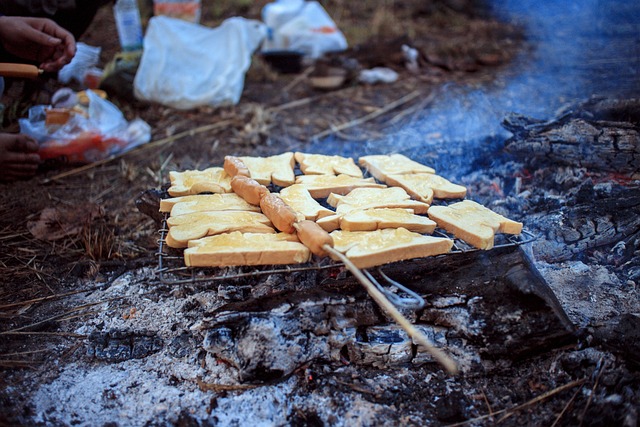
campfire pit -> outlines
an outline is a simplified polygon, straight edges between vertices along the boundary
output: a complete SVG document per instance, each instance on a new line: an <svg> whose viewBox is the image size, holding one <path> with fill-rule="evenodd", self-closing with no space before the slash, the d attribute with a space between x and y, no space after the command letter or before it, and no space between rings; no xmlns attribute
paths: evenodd
<svg viewBox="0 0 640 427"><path fill-rule="evenodd" d="M396 16L429 34L410 44L421 52L418 75L405 71L399 47L412 39L384 40L354 54L373 62L381 50L391 53L379 64L400 70L400 80L389 86L358 86L350 79L340 91L316 93L304 78L283 78L251 69L240 106L184 112L152 107L122 106L127 116L140 114L154 124L155 146L81 171L48 172L45 186L39 180L3 187L0 268L6 275L2 290L2 381L0 425L237 425L250 424L297 425L637 425L640 384L638 353L639 307L637 140L638 116L637 2L532 4L497 0L486 14L507 12L518 27L477 18L461 1L396 2L363 26L392 30ZM407 261L382 266L383 273L416 291L426 302L424 308L400 311L460 364L463 372L451 378L376 305L342 265L328 261L302 269L232 268L221 270L187 270L173 264L170 254L157 269L157 225L132 206L141 190L160 187L168 169L187 169L222 163L224 153L265 156L293 150L350 156L399 152L442 171L468 188L472 198L496 211L522 221L535 240L484 252L461 251L445 257ZM25 225L47 207L60 206L87 211L87 200L105 209L79 235L50 243L33 240ZM345 4L339 25L353 18ZM463 26L441 25L453 18ZM211 19L211 9L203 8L203 18Z"/></svg>

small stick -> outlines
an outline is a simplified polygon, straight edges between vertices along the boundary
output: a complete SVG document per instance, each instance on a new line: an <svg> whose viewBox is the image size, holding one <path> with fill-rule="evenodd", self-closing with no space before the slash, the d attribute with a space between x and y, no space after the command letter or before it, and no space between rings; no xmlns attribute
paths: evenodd
<svg viewBox="0 0 640 427"><path fill-rule="evenodd" d="M565 413L573 403L575 399L582 389L578 388L574 393L570 400L567 403L564 407L562 411L558 415L555 420L551 427L555 427Z"/></svg>
<svg viewBox="0 0 640 427"><path fill-rule="evenodd" d="M511 408L503 409L498 411L461 422L448 425L448 427L457 427L466 425L489 418L502 413L509 413L511 414L526 407L544 400L558 393L582 384L587 380L583 378L583 379L573 381L550 391L543 393L543 394L524 403Z"/></svg>
<svg viewBox="0 0 640 427"><path fill-rule="evenodd" d="M391 110L412 100L420 95L421 91L415 91L371 113L359 118L342 124L331 128L316 134L310 137L309 140L315 140L332 134L361 124L371 120Z"/></svg>
<svg viewBox="0 0 640 427"><path fill-rule="evenodd" d="M313 67L308 67L305 71L292 80L288 85L283 88L283 92L288 92L306 78L314 71L315 67L311 66Z"/></svg>
<svg viewBox="0 0 640 427"><path fill-rule="evenodd" d="M588 398L585 406L581 414L580 419L580 426L583 426L584 418L591 403L600 379L603 373L607 363L606 361L602 364L604 356L600 358L597 366L601 366L596 378L590 394Z"/></svg>
<svg viewBox="0 0 640 427"><path fill-rule="evenodd" d="M340 259L351 272L365 288L368 293L380 307L392 317L407 334L423 347L452 375L456 375L458 372L457 364L448 356L442 351L433 345L426 336L405 318L399 311L375 286L362 272L359 268L354 265L345 255L328 245L322 247L328 252Z"/></svg>
<svg viewBox="0 0 640 427"><path fill-rule="evenodd" d="M90 292L94 290L99 289L99 287L94 287L82 290L77 290L65 293L51 295L44 297L32 299L20 302L13 303L2 305L0 305L0 310L1 310L17 306L29 305L37 302L41 302L45 301L77 294L79 293Z"/></svg>

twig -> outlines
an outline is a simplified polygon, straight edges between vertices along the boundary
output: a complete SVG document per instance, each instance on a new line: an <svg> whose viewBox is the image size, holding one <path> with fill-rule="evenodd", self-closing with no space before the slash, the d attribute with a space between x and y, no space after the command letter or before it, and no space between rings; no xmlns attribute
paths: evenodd
<svg viewBox="0 0 640 427"><path fill-rule="evenodd" d="M27 331L18 331L16 332L9 331L1 333L3 335L49 335L66 337L75 338L87 338L87 335L82 334L78 334L67 332L53 332L35 331L31 332Z"/></svg>
<svg viewBox="0 0 640 427"><path fill-rule="evenodd" d="M432 102L435 97L435 93L430 93L425 99L417 104L402 111L388 121L388 124L394 124L396 123L406 116L415 112L425 109L428 104Z"/></svg>
<svg viewBox="0 0 640 427"><path fill-rule="evenodd" d="M551 426L551 427L555 427L558 423L564 414L572 404L580 392L582 388L578 388L574 393L570 400L566 404L561 412L556 418Z"/></svg>
<svg viewBox="0 0 640 427"><path fill-rule="evenodd" d="M41 349L39 350L34 350L22 352L16 352L12 353L0 354L0 357L8 357L22 355L38 353L51 351L49 350L51 349Z"/></svg>
<svg viewBox="0 0 640 427"><path fill-rule="evenodd" d="M416 90L389 104L375 111L357 119L339 125L318 133L310 137L309 140L315 140L352 127L359 125L376 118L395 108L412 100L421 95L421 92Z"/></svg>
<svg viewBox="0 0 640 427"><path fill-rule="evenodd" d="M582 426L587 411L591 403L596 389L599 383L601 377L606 366L606 361L602 364L604 357L601 357L599 361L597 366L601 366L596 378L590 394L586 404L580 416L580 426Z"/></svg>
<svg viewBox="0 0 640 427"><path fill-rule="evenodd" d="M302 81L305 79L314 71L315 67L311 66L312 67L309 67L302 73L295 78L287 85L283 88L283 92L287 92L297 85Z"/></svg>
<svg viewBox="0 0 640 427"><path fill-rule="evenodd" d="M483 399L487 407L490 416L493 416L493 410L484 391L485 390L481 390Z"/></svg>
<svg viewBox="0 0 640 427"><path fill-rule="evenodd" d="M351 87L346 87L346 88L326 93L321 95L305 98L300 99L275 106L266 109L267 112L277 112L306 105L314 101L339 94L354 89Z"/></svg>
<svg viewBox="0 0 640 427"><path fill-rule="evenodd" d="M8 331L0 332L0 335L4 335L12 333L17 332L37 326L51 321L55 321L65 317L74 312L93 306L109 302L120 299L125 298L125 296L121 296L97 302L85 304L74 308L63 313L58 315L56 315L38 322L10 330Z"/></svg>
<svg viewBox="0 0 640 427"><path fill-rule="evenodd" d="M461 422L448 425L448 427L455 427L467 425L479 421L504 413L512 413L520 410L534 404L547 399L552 396L563 391L582 384L587 380L585 379L579 379L571 382L547 392L520 405L514 407L501 410L495 412Z"/></svg>
<svg viewBox="0 0 640 427"><path fill-rule="evenodd" d="M88 289L72 291L66 293L50 295L45 297L37 298L20 302L13 303L2 305L0 306L0 310L1 310L17 306L28 305L39 302L42 302L54 299L61 298L72 295L85 292L90 292L94 290L99 289L99 287L93 287Z"/></svg>
<svg viewBox="0 0 640 427"><path fill-rule="evenodd" d="M238 385L220 384L211 384L203 382L200 378L196 378L196 381L201 391L213 391L217 392L224 391L230 391L247 390L259 387L258 385L242 384Z"/></svg>
<svg viewBox="0 0 640 427"><path fill-rule="evenodd" d="M1 360L0 361L0 366L7 368L34 368L34 364L35 365L40 362L23 361Z"/></svg>
<svg viewBox="0 0 640 427"><path fill-rule="evenodd" d="M45 184L83 172L108 163L112 161L126 156L132 153L138 153L142 151L169 143L174 142L179 139L215 129L231 124L231 120L224 120L213 124L205 125L176 134L156 141L141 145L132 150L108 157L108 158L85 165L59 174L43 180L41 184Z"/></svg>
<svg viewBox="0 0 640 427"><path fill-rule="evenodd" d="M355 391L362 393L373 395L377 394L373 391L358 385L341 381L337 379L334 379L337 383L348 387Z"/></svg>

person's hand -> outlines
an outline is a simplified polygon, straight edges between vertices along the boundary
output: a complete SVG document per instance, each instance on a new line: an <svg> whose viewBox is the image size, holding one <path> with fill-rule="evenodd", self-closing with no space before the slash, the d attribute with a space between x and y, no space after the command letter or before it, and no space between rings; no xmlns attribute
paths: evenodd
<svg viewBox="0 0 640 427"><path fill-rule="evenodd" d="M71 61L76 51L76 45L73 35L50 19L26 17L2 16L0 20L0 42L7 52L24 59L40 63L39 67L45 71L49 72L58 70Z"/></svg>
<svg viewBox="0 0 640 427"><path fill-rule="evenodd" d="M38 166L41 162L40 156L37 153L39 146L31 137L23 134L18 134L0 133L0 181L14 181L18 179L30 178L36 174Z"/></svg>

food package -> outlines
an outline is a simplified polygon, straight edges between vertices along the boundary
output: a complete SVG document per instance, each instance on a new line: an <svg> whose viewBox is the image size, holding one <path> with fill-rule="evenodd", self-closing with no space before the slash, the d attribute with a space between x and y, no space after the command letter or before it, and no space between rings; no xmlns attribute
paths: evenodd
<svg viewBox="0 0 640 427"><path fill-rule="evenodd" d="M42 160L60 160L73 164L84 164L102 160L116 154L122 153L142 144L149 142L151 135L151 127L140 118L128 122L116 106L93 91L87 91L83 94L89 101L86 107L80 104L70 108L56 109L43 105L34 106L29 111L29 117L19 120L21 132L34 138L40 144L39 154Z"/></svg>

